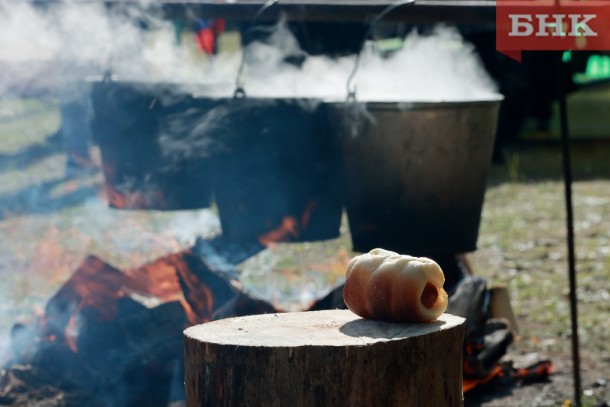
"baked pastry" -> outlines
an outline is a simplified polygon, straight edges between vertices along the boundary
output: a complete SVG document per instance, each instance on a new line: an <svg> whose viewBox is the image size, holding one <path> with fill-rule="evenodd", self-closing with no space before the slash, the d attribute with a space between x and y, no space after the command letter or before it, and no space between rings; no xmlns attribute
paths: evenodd
<svg viewBox="0 0 610 407"><path fill-rule="evenodd" d="M434 321L446 310L448 303L448 297L443 287L445 279L443 272L438 264L431 259L398 254L387 250L376 248L367 253L354 257L348 264L344 289L344 301L350 310L361 317L394 322L410 322L417 323Z"/></svg>

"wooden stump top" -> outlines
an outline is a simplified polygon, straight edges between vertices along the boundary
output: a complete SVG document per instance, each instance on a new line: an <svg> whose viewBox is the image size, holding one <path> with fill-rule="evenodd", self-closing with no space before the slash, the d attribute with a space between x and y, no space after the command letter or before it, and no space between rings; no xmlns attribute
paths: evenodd
<svg viewBox="0 0 610 407"><path fill-rule="evenodd" d="M414 406L462 407L462 347L465 327L463 318L445 314L436 321L424 324L400 324L364 319L347 310L326 311L283 313L224 319L188 328L185 332L185 398L187 407L220 406L268 406L272 407L295 406L299 407L316 406L334 407L355 406Z"/></svg>
<svg viewBox="0 0 610 407"><path fill-rule="evenodd" d="M417 324L393 323L364 319L348 310L330 310L269 314L231 318L211 322L191 327L185 330L185 336L202 342L225 345L265 347L335 346L361 346L381 342L409 338L451 329L464 323L464 318L443 313L435 322Z"/></svg>

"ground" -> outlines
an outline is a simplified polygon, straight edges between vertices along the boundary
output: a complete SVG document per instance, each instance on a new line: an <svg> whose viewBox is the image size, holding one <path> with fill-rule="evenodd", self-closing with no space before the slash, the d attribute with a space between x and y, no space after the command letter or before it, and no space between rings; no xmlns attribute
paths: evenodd
<svg viewBox="0 0 610 407"><path fill-rule="evenodd" d="M119 211L106 207L102 191L103 177L99 171L67 178L65 171L65 155L59 139L53 136L59 128L58 101L47 97L32 97L24 99L8 98L0 100L0 308L0 325L3 348L8 348L8 332L16 321L28 318L40 311L49 297L67 279L86 254L94 254L118 267L133 267L191 245L197 236L209 237L219 233L219 223L214 209L172 212ZM504 163L493 166L489 176L478 242L478 250L471 255L475 273L487 279L490 285L508 287L518 322L519 338L509 349L510 358L538 351L554 363L556 370L549 381L489 391L467 398L467 406L569 406L573 401L569 292L567 265L564 189L561 177L561 154L556 142L521 144L506 151ZM598 140L594 143L576 142L572 146L575 179L573 200L574 205L580 346L584 406L610 406L610 221L610 144ZM299 309L341 282L344 264L352 254L347 227L343 227L342 237L331 242L280 245L242 265L242 279L250 291L287 309ZM96 147L91 150L98 161Z"/></svg>
<svg viewBox="0 0 610 407"><path fill-rule="evenodd" d="M510 394L488 400L481 404L490 406L561 405L566 400L573 400L570 317L564 188L561 176L561 156L559 146L553 143L514 149L506 155L508 165L494 167L487 191L477 251L472 254L477 273L489 279L491 285L508 286L519 325L519 338L509 351L516 355L537 352L547 355L555 364L557 371L550 382L517 388ZM595 143L576 142L572 147L572 159L576 181L573 186L580 351L582 369L583 405L598 406L610 403L610 387L607 383L610 376L610 299L608 277L610 266L610 234L607 228L610 211L610 187L607 157L608 145L599 141Z"/></svg>

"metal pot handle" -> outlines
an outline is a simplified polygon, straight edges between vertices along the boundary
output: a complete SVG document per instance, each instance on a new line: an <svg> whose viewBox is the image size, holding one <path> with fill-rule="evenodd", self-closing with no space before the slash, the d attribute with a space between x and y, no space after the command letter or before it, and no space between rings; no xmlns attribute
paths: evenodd
<svg viewBox="0 0 610 407"><path fill-rule="evenodd" d="M385 16L395 9L401 6L414 4L416 0L398 0L388 6L377 15L371 22L364 36L360 50L356 57L354 66L348 78L347 85L347 91L348 93L347 100L352 102L356 100L356 85L352 86L352 82L357 72L362 52L367 40L375 27Z"/></svg>
<svg viewBox="0 0 610 407"><path fill-rule="evenodd" d="M112 81L112 74L110 70L111 69L106 69L103 74L102 77L102 82L104 83L108 83Z"/></svg>
<svg viewBox="0 0 610 407"><path fill-rule="evenodd" d="M234 94L234 98L242 98L246 96L245 90L244 89L242 77L246 59L247 46L244 46L243 48L241 61L238 70ZM269 0L261 6L253 18L246 32L249 34L252 30L259 19L266 10L275 4L279 2L279 0Z"/></svg>

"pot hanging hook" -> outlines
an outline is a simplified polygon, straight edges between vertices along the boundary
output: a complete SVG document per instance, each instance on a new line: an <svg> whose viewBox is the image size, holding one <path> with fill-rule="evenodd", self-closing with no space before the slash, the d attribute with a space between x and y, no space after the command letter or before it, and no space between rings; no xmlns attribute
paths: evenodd
<svg viewBox="0 0 610 407"><path fill-rule="evenodd" d="M246 96L244 88L243 81L242 77L246 59L247 46L244 46L243 48L241 61L238 70L234 94L234 98L242 98ZM246 32L248 34L252 31L259 19L266 10L275 4L279 2L279 0L269 0L261 6L253 18Z"/></svg>
<svg viewBox="0 0 610 407"><path fill-rule="evenodd" d="M347 82L347 98L348 102L354 102L356 99L356 85L352 86L352 82L357 72L362 52L366 43L366 42L377 24L388 14L395 9L401 6L414 4L416 0L398 0L388 6L377 15L371 22L363 38L360 50L356 57L355 62Z"/></svg>

